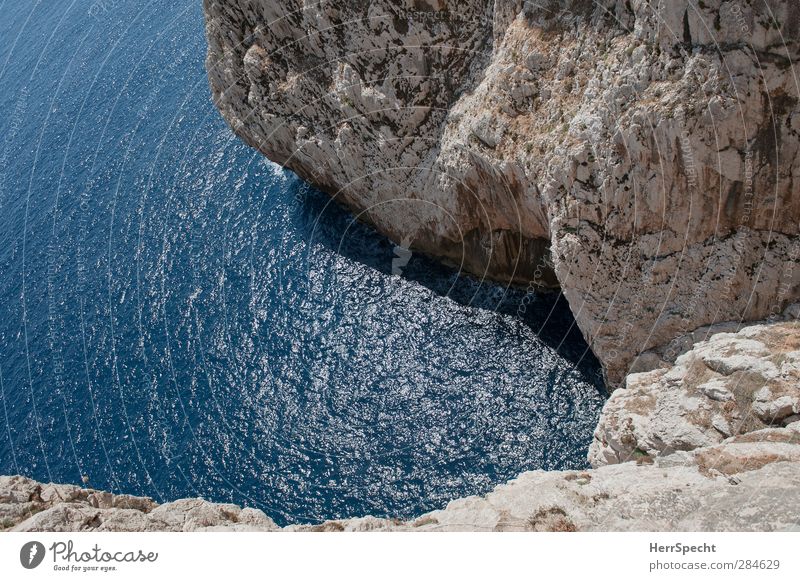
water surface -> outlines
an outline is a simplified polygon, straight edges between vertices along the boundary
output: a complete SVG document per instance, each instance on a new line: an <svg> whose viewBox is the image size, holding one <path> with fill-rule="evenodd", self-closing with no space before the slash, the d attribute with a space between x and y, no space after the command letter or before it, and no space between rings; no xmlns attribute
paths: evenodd
<svg viewBox="0 0 800 581"><path fill-rule="evenodd" d="M469 279L415 255L399 275L392 275L393 246L307 186L236 140L211 103L203 66L205 47L200 0L27 2L0 0L0 377L0 473L20 473L42 480L79 483L85 474L93 487L169 500L192 495L258 507L283 524L366 514L406 517L444 506L449 499L485 491L527 469L581 468L603 402L597 366L558 295L538 297Z"/></svg>

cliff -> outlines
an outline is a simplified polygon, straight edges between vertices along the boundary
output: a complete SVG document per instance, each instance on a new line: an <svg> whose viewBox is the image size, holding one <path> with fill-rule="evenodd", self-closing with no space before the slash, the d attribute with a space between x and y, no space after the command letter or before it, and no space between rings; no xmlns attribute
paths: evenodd
<svg viewBox="0 0 800 581"><path fill-rule="evenodd" d="M604 410L589 455L595 468L583 471L527 472L485 496L453 500L445 508L409 521L365 517L286 527L291 531L360 531L383 530L414 531L601 531L664 530L751 531L796 530L800 527L800 324L797 320L729 329L694 344L672 368L628 376L628 388L615 391ZM160 505L150 499L111 494L69 485L42 484L19 476L0 478L0 531L119 531L280 530L261 510L189 498Z"/></svg>
<svg viewBox="0 0 800 581"><path fill-rule="evenodd" d="M209 78L215 103L236 133L254 147L322 189L397 242L440 258L478 276L563 289L581 330L605 368L610 386L617 387L629 371L650 369L656 358L637 358L699 328L721 322L762 320L800 299L800 196L796 195L800 137L799 89L793 63L800 55L800 6L790 1L584 0L533 3L510 0L388 0L306 3L299 0L206 0ZM670 364L679 353L662 351L659 357Z"/></svg>

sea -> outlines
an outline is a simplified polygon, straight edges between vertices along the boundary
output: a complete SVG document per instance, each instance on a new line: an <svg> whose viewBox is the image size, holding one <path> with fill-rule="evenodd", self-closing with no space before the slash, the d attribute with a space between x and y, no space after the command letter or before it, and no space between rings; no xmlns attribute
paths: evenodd
<svg viewBox="0 0 800 581"><path fill-rule="evenodd" d="M409 256L318 191L237 140L212 104L204 66L206 47L201 0L0 0L0 472L154 498L161 503L189 496L256 507L283 525L362 515L408 518L445 506L450 499L487 492L525 470L581 469L605 396L600 369L560 293L539 294L473 278L414 253Z"/></svg>

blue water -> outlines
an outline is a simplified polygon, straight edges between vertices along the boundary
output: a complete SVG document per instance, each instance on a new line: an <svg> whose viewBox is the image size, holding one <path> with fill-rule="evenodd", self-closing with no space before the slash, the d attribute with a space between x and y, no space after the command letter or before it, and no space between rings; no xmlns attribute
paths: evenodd
<svg viewBox="0 0 800 581"><path fill-rule="evenodd" d="M406 517L443 506L452 498L486 491L526 469L581 468L603 400L599 370L559 295L535 296L462 277L415 254L400 276L392 275L393 246L318 193L237 141L211 104L203 65L205 44L200 0L0 1L0 461L0 472L79 484L85 474L93 487L150 496L162 502L189 495L259 507L282 524L366 514Z"/></svg>

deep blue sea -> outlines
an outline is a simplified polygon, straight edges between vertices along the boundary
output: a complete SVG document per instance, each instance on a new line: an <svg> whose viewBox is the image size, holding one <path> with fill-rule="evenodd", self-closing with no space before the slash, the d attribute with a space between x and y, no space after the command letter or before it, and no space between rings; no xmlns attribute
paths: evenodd
<svg viewBox="0 0 800 581"><path fill-rule="evenodd" d="M559 295L537 296L460 276L415 254L399 275L391 273L396 248L307 185L239 142L212 105L204 70L205 44L201 0L0 0L0 474L22 473L40 480L80 483L85 475L92 487L168 500L189 496L259 507L281 524L367 514L406 517L442 507L453 498L486 491L527 469L581 468L604 399L598 367Z"/></svg>

